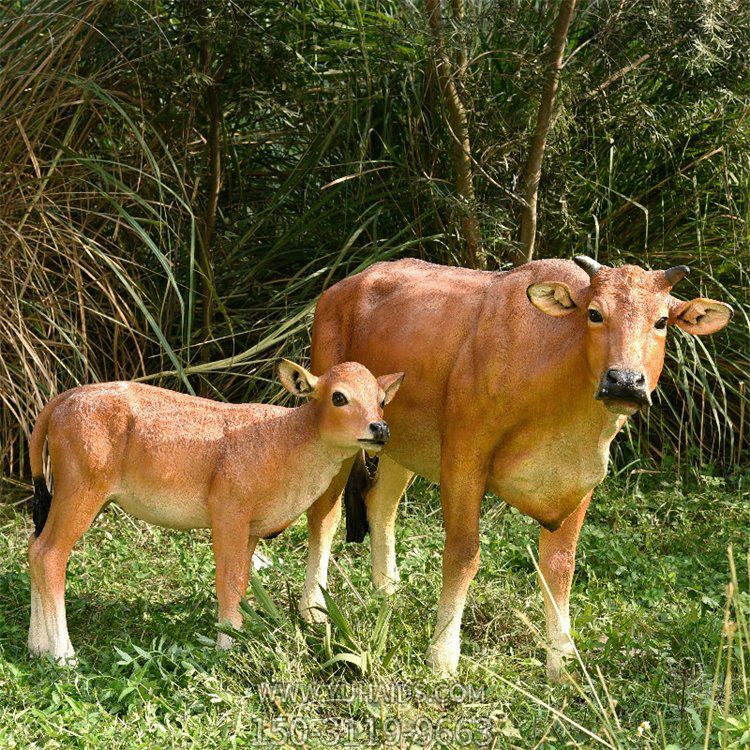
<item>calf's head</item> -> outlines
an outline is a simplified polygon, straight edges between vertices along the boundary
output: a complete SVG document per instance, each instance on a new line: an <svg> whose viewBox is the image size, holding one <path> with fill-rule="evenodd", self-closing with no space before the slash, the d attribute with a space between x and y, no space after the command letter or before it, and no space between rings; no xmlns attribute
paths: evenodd
<svg viewBox="0 0 750 750"><path fill-rule="evenodd" d="M719 331L727 325L733 314L732 308L725 303L703 298L697 298L686 302L671 296L671 289L690 272L686 266L677 266L664 271L648 271L635 266L607 267L585 256L577 256L573 261L590 276L590 285L574 295L566 283L554 280L530 285L527 290L528 299L541 311L552 316L577 315L586 327L585 342L587 364L596 384L594 397L602 401L609 410L617 414L628 415L651 403L651 393L656 387L664 362L666 333L669 325L676 325L691 334L706 335Z"/></svg>
<svg viewBox="0 0 750 750"><path fill-rule="evenodd" d="M317 422L320 435L324 441L338 448L354 451L364 448L371 452L378 452L388 442L390 435L387 423L383 420L383 409L394 397L403 379L403 372L376 377L365 367L359 363L349 362L336 365L318 378L304 368L287 360L282 360L278 368L280 380L286 389L295 395L308 397L317 403Z"/></svg>

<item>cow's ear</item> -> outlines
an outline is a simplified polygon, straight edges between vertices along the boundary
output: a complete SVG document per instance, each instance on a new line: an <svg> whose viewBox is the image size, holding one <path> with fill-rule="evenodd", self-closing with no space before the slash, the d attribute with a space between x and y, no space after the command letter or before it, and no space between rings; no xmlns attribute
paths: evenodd
<svg viewBox="0 0 750 750"><path fill-rule="evenodd" d="M277 368L280 381L285 388L291 393L298 396L314 396L314 394L318 379L303 367L283 358L279 363Z"/></svg>
<svg viewBox="0 0 750 750"><path fill-rule="evenodd" d="M729 322L734 314L732 307L725 303L704 298L697 298L687 302L674 300L674 304L670 310L670 317L669 322L694 335L710 335L723 329Z"/></svg>
<svg viewBox="0 0 750 750"><path fill-rule="evenodd" d="M569 287L561 282L544 282L531 285L527 289L527 296L535 307L546 314L557 317L565 316L576 309Z"/></svg>

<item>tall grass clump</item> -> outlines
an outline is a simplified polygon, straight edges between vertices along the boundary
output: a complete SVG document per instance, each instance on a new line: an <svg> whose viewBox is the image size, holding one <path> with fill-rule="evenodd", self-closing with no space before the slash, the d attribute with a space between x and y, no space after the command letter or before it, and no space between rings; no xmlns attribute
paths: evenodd
<svg viewBox="0 0 750 750"><path fill-rule="evenodd" d="M304 357L314 303L322 289L374 262L409 255L447 263L466 262L463 217L475 215L483 237L477 261L495 271L508 268L518 246L520 180L545 72L545 51L556 14L549 3L477 0L446 21L444 52L459 65L459 95L471 137L475 198L458 195L452 158L454 140L435 69L435 45L421 5L385 0L135 3L64 0L24 0L5 4L0 19L0 393L0 462L4 476L21 478L27 473L26 442L36 414L49 396L79 383L129 377L222 399L275 398L271 364L279 353ZM731 470L747 461L750 352L748 253L750 8L729 0L619 2L581 3L571 26L540 187L538 256L567 256L584 251L608 263L634 262L656 268L685 263L695 267L679 294L715 296L734 304L737 314L728 331L704 341L673 334L662 388L650 413L634 420L616 455L619 468L673 465L700 474Z"/></svg>

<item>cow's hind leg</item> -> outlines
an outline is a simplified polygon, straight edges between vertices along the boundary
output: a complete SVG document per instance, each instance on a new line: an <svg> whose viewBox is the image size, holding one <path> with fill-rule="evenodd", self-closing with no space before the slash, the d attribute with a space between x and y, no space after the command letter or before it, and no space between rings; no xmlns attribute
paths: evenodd
<svg viewBox="0 0 750 750"><path fill-rule="evenodd" d="M69 638L66 616L65 597L66 567L72 548L91 524L104 502L106 494L100 489L91 487L73 493L61 486L56 491L46 523L39 537L32 536L28 550L31 581L31 615L28 644L31 655L50 655L59 663L74 664L74 651Z"/></svg>
<svg viewBox="0 0 750 750"><path fill-rule="evenodd" d="M559 682L563 676L564 661L574 653L570 632L569 600L574 570L577 544L582 524L591 498L590 493L572 514L568 516L557 531L551 532L543 528L540 533L539 548L539 566L546 583L542 583L548 644L547 671L550 682Z"/></svg>
<svg viewBox="0 0 750 750"><path fill-rule="evenodd" d="M386 456L382 456L379 461L376 481L368 493L366 499L367 516L371 539L372 561L372 580L377 590L388 595L393 593L399 580L395 549L395 527L398 504L414 474Z"/></svg>
<svg viewBox="0 0 750 750"><path fill-rule="evenodd" d="M298 607L301 617L308 622L321 622L325 620L325 603L320 589L327 586L327 574L331 548L341 515L341 495L351 470L352 461L346 461L341 470L324 493L307 511L308 535L308 561L304 590Z"/></svg>

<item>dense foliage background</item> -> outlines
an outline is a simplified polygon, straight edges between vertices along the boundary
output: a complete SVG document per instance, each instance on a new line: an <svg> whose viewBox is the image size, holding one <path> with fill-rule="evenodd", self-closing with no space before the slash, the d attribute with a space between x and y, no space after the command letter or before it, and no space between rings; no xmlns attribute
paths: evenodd
<svg viewBox="0 0 750 750"><path fill-rule="evenodd" d="M149 377L151 382L234 400L276 396L271 365L279 354L303 356L315 298L327 285L377 260L407 255L503 270L517 257L521 182L547 68L547 50L560 6L547 0L453 0L440 35L431 32L424 3L407 0L255 0L251 2L143 2L38 0L0 3L0 394L0 467L7 476L26 475L25 439L43 402L60 390L90 380ZM673 332L667 370L656 407L636 421L618 451L621 468L639 460L709 473L743 464L749 448L746 381L750 363L748 297L750 182L750 6L740 0L596 0L579 3L571 24L542 172L536 256L566 256L583 251L609 263L633 262L657 268L687 262L695 271L678 289L685 298L700 293L731 302L738 314L727 332L702 341ZM454 137L434 62L441 53L453 63L452 75L470 136L474 199L457 190ZM465 218L477 220L483 237L476 253L466 253Z"/></svg>

